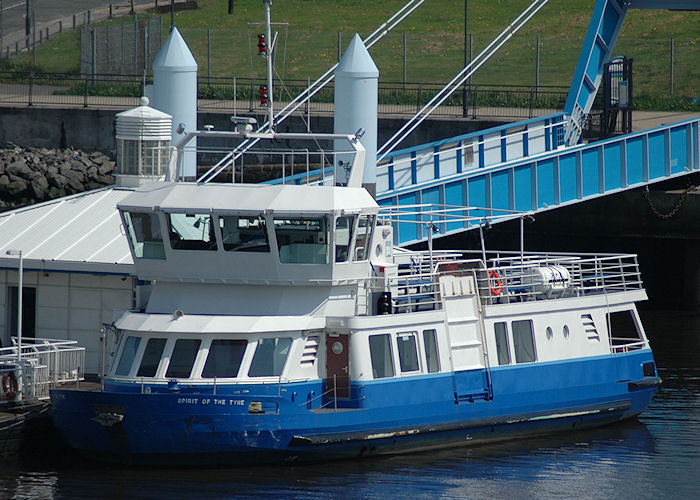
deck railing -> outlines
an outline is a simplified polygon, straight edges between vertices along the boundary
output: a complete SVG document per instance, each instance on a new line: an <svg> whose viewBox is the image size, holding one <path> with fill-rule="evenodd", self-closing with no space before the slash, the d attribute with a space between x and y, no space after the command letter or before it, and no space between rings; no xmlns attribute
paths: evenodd
<svg viewBox="0 0 700 500"><path fill-rule="evenodd" d="M0 371L3 375L11 372L17 381L22 400L32 400L49 399L49 389L65 383L75 383L84 380L85 348L77 346L77 342L68 340L57 340L36 338L32 339L23 339L21 347L21 356L18 361L16 339L13 338L13 346L0 349Z"/></svg>
<svg viewBox="0 0 700 500"><path fill-rule="evenodd" d="M373 290L382 287L391 292L392 312L397 313L425 310L442 309L442 298L440 284L440 276L471 276L474 280L482 304L489 305L556 299L639 290L643 289L636 254L563 254L509 253L487 254L486 265L482 258L468 258L483 255L479 252L459 254L452 252L418 252L406 252L397 259L399 263L398 276L373 278Z"/></svg>
<svg viewBox="0 0 700 500"><path fill-rule="evenodd" d="M509 255L501 254L487 259L488 266L476 275L479 291L483 302L487 304L506 303L611 293L642 289L642 282L636 255L630 254L608 254L602 255L580 254L521 254L515 252Z"/></svg>

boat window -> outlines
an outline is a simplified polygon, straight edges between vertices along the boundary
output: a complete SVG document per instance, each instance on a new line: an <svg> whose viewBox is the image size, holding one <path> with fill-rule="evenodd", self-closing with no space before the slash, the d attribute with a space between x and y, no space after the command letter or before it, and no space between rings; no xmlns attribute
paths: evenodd
<svg viewBox="0 0 700 500"><path fill-rule="evenodd" d="M202 378L234 378L238 376L238 372L244 355L247 344L246 340L216 339L212 341L209 352L202 374Z"/></svg>
<svg viewBox="0 0 700 500"><path fill-rule="evenodd" d="M524 363L536 361L536 357L533 334L532 320L522 320L520 321L513 321L511 325L512 329L516 363Z"/></svg>
<svg viewBox="0 0 700 500"><path fill-rule="evenodd" d="M126 340L124 344L119 362L116 370L115 375L120 376L128 376L139 346L141 338L139 337L129 336Z"/></svg>
<svg viewBox="0 0 700 500"><path fill-rule="evenodd" d="M325 218L275 218L274 223L279 252L280 262L285 263L318 264L328 264L328 233L327 222Z"/></svg>
<svg viewBox="0 0 700 500"><path fill-rule="evenodd" d="M178 250L182 249L187 250L216 250L217 248L211 217L207 214L189 213L185 214L179 213L172 213L167 214L168 220L169 236L172 248Z"/></svg>
<svg viewBox="0 0 700 500"><path fill-rule="evenodd" d="M130 238L134 251L134 258L165 259L164 245L158 217L156 213L147 213L125 212L123 214L127 232Z"/></svg>
<svg viewBox="0 0 700 500"><path fill-rule="evenodd" d="M609 313L607 320L609 327L610 333L609 333L611 345L616 346L634 343L643 340L641 332L638 328L632 310L625 310Z"/></svg>
<svg viewBox="0 0 700 500"><path fill-rule="evenodd" d="M415 334L411 333L399 333L397 336L397 344L401 371L404 372L418 371L419 369L417 350L417 346Z"/></svg>
<svg viewBox="0 0 700 500"><path fill-rule="evenodd" d="M166 338L150 338L147 343L142 358L137 374L140 377L155 377L166 343Z"/></svg>
<svg viewBox="0 0 700 500"><path fill-rule="evenodd" d="M370 246L372 230L374 223L374 215L366 215L360 217L358 225L357 237L355 245L355 260L360 261L367 260L368 256L368 246Z"/></svg>
<svg viewBox="0 0 700 500"><path fill-rule="evenodd" d="M220 216L219 221L221 229L223 246L225 251L264 252L270 252L270 248L269 243L265 220L262 216L252 217L226 216Z"/></svg>
<svg viewBox="0 0 700 500"><path fill-rule="evenodd" d="M251 377L280 376L289 353L290 347L292 342L292 338L268 338L259 340L248 374Z"/></svg>
<svg viewBox="0 0 700 500"><path fill-rule="evenodd" d="M436 337L436 332L433 328L429 330L423 330L423 337L425 351L426 362L428 373L434 373L440 370L439 358L438 353Z"/></svg>
<svg viewBox="0 0 700 500"><path fill-rule="evenodd" d="M369 341L372 366L373 370L374 379L390 377L394 377L393 358L391 348L390 334L369 335Z"/></svg>
<svg viewBox="0 0 700 500"><path fill-rule="evenodd" d="M498 362L499 365L507 365L511 363L510 353L508 341L507 327L505 322L499 322L494 324L495 337Z"/></svg>
<svg viewBox="0 0 700 500"><path fill-rule="evenodd" d="M354 216L343 216L336 219L335 234L335 262L347 262L348 260L350 246L352 239L352 234L354 223Z"/></svg>
<svg viewBox="0 0 700 500"><path fill-rule="evenodd" d="M165 377L172 378L189 378L198 352L201 341L198 339L178 339L173 350L167 372Z"/></svg>

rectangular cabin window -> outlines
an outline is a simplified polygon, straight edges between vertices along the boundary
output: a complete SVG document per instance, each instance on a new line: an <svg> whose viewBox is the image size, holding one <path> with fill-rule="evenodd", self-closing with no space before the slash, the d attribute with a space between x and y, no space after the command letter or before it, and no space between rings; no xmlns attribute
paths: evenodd
<svg viewBox="0 0 700 500"><path fill-rule="evenodd" d="M120 359L115 372L115 375L120 376L128 376L135 358L141 339L140 337L129 336L124 343L124 346L122 350Z"/></svg>
<svg viewBox="0 0 700 500"><path fill-rule="evenodd" d="M512 329L516 363L526 363L536 361L536 357L534 341L532 320L522 320L520 321L513 321L511 325Z"/></svg>
<svg viewBox="0 0 700 500"><path fill-rule="evenodd" d="M399 333L397 336L397 345L401 372L408 372L417 371L420 369L418 361L416 337L414 333Z"/></svg>
<svg viewBox="0 0 700 500"><path fill-rule="evenodd" d="M202 374L202 378L234 378L238 376L238 372L247 346L247 340L216 339L212 341L209 352Z"/></svg>
<svg viewBox="0 0 700 500"><path fill-rule="evenodd" d="M147 343L141 361L137 374L140 377L155 377L166 343L166 338L150 338Z"/></svg>
<svg viewBox="0 0 700 500"><path fill-rule="evenodd" d="M185 214L179 213L167 213L169 236L171 247L176 250L217 250L215 234L212 222L211 216L205 214L189 213Z"/></svg>
<svg viewBox="0 0 700 500"><path fill-rule="evenodd" d="M355 245L355 261L363 261L368 259L368 248L371 242L372 231L374 224L374 215L364 215L359 218L357 237Z"/></svg>
<svg viewBox="0 0 700 500"><path fill-rule="evenodd" d="M305 264L328 264L329 243L327 222L326 218L274 218L274 225L278 245L280 262L284 264L292 263Z"/></svg>
<svg viewBox="0 0 700 500"><path fill-rule="evenodd" d="M123 216L127 231L133 247L135 258L158 259L165 259L164 245L158 215L154 213L123 212Z"/></svg>
<svg viewBox="0 0 700 500"><path fill-rule="evenodd" d="M506 322L499 322L494 324L494 329L498 362L499 365L509 365L511 362Z"/></svg>
<svg viewBox="0 0 700 500"><path fill-rule="evenodd" d="M335 262L347 262L348 260L354 223L354 216L343 216L336 219L335 232Z"/></svg>
<svg viewBox="0 0 700 500"><path fill-rule="evenodd" d="M394 375L393 359L391 347L390 334L369 335L369 341L371 360L373 371L373 376L375 379L393 377Z"/></svg>
<svg viewBox="0 0 700 500"><path fill-rule="evenodd" d="M166 378L189 378L201 343L200 339L178 339L175 344L166 374Z"/></svg>
<svg viewBox="0 0 700 500"><path fill-rule="evenodd" d="M426 364L428 373L432 373L439 372L440 368L436 337L436 331L433 329L423 331L423 337L426 360Z"/></svg>
<svg viewBox="0 0 700 500"><path fill-rule="evenodd" d="M265 220L262 216L252 217L230 216L220 216L219 220L222 236L222 243L225 251L252 252L270 252L270 248Z"/></svg>
<svg viewBox="0 0 700 500"><path fill-rule="evenodd" d="M248 374L251 377L280 376L289 353L292 342L292 338L267 338L259 340Z"/></svg>

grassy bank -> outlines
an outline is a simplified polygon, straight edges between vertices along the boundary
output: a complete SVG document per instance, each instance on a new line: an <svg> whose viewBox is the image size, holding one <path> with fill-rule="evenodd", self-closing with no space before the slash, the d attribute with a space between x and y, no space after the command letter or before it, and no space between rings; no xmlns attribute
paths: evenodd
<svg viewBox="0 0 700 500"><path fill-rule="evenodd" d="M700 29L700 12L676 12L653 10L632 10L627 16L615 53L634 58L635 94L651 105L695 108L692 98L700 98ZM314 79L338 60L338 32L342 50L354 33L366 36L402 6L405 0L385 0L378 2L363 0L276 0L273 4L273 21L288 23L277 28L280 34L276 59L276 71L281 79ZM494 57L474 77L473 83L492 84L535 85L539 36L539 84L569 86L595 0L553 0ZM394 31L373 47L372 52L384 82L400 82L405 78L411 82L440 82L448 80L462 68L464 57L464 3L452 0L428 0ZM198 60L200 78L224 76L262 77L265 63L257 55L257 35L263 15L261 0L236 0L234 15L227 15L227 3L219 0L198 0L199 10L177 12L176 23ZM470 0L469 5L469 27L475 55L529 4L530 0ZM44 71L79 71L78 33L73 30L39 46L37 54L37 65ZM675 39L674 99L669 99L671 80L671 38ZM14 65L28 66L31 60L29 55L15 58ZM165 34L171 17L163 15ZM123 18L113 20L106 24L129 21Z"/></svg>

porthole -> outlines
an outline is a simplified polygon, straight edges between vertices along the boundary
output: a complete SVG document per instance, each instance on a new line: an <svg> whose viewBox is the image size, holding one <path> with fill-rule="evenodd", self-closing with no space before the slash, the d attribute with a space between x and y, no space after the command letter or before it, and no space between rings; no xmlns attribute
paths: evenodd
<svg viewBox="0 0 700 500"><path fill-rule="evenodd" d="M547 327L546 330L546 336L548 340L551 340L553 336L553 332L551 327Z"/></svg>
<svg viewBox="0 0 700 500"><path fill-rule="evenodd" d="M338 355L342 353L343 351L343 346L341 342L335 341L332 346L332 351L336 354Z"/></svg>
<svg viewBox="0 0 700 500"><path fill-rule="evenodd" d="M382 252L382 246L378 244L375 248L375 253L376 257L380 257Z"/></svg>
<svg viewBox="0 0 700 500"><path fill-rule="evenodd" d="M568 325L564 325L563 330L563 336L566 338L568 338L570 333Z"/></svg>

